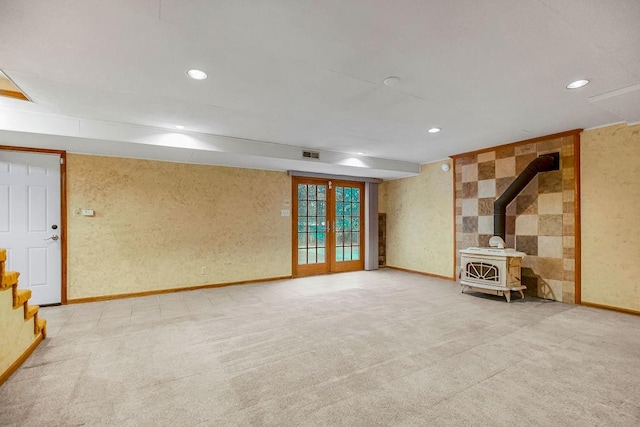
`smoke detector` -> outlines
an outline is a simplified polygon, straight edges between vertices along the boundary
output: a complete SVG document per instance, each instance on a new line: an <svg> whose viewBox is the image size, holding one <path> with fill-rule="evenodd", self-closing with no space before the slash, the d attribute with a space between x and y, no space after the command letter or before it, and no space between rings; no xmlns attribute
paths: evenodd
<svg viewBox="0 0 640 427"><path fill-rule="evenodd" d="M386 86L392 87L398 85L400 82L400 78L396 76L391 76L386 78L385 78L383 82Z"/></svg>

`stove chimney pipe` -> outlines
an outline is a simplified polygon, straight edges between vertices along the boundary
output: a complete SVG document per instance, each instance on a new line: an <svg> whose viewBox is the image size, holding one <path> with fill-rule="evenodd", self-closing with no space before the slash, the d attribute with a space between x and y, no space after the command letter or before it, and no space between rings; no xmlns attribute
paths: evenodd
<svg viewBox="0 0 640 427"><path fill-rule="evenodd" d="M543 172L559 170L560 162L559 153L551 153L540 156L532 161L515 179L499 198L494 203L494 236L500 236L504 241L506 238L506 208L513 200L539 172Z"/></svg>

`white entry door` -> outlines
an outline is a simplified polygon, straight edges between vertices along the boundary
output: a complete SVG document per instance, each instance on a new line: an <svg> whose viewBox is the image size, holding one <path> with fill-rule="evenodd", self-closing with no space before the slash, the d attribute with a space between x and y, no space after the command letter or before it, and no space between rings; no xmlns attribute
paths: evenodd
<svg viewBox="0 0 640 427"><path fill-rule="evenodd" d="M53 304L61 302L61 230L60 155L0 150L0 248L7 248L7 270L20 272L19 288L32 290L31 304Z"/></svg>

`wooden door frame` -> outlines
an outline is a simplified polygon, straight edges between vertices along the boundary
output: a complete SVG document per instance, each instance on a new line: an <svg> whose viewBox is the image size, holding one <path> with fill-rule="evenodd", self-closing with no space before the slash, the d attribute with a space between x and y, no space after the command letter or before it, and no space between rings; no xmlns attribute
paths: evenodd
<svg viewBox="0 0 640 427"><path fill-rule="evenodd" d="M39 154L50 154L59 155L61 160L60 167L60 207L61 261L61 304L67 304L67 203L66 180L66 151L61 150L23 147L0 145L0 150L9 151L15 151Z"/></svg>
<svg viewBox="0 0 640 427"><path fill-rule="evenodd" d="M342 263L350 262L352 266L357 263L357 270L364 270L365 250L365 235L364 231L366 218L364 214L365 202L365 183L359 181L337 180L332 180L332 186L334 189L338 186L345 187L354 187L355 183L360 190L360 232L359 246L360 248L359 260L353 261L342 261ZM342 270L335 267L339 265L335 259L335 255L334 251L336 250L335 243L336 228L335 225L336 220L335 205L335 200L334 203L331 215L332 227L332 258L330 262L329 270L333 272L354 271L350 269Z"/></svg>
<svg viewBox="0 0 640 427"><path fill-rule="evenodd" d="M317 269L310 268L314 271L302 274L298 273L298 233L297 229L298 223L298 210L297 185L302 182L307 183L314 183L327 186L326 200L327 208L327 221L330 221L328 208L329 204L329 200L331 196L328 183L331 180L327 178L309 178L300 176L296 176L291 179L292 185L292 236L291 240L292 248L292 277L302 277L312 275L326 274L330 272L330 262L328 262L328 255L327 250L332 241L330 232L326 232L325 245L325 258L326 262L324 264L317 264Z"/></svg>
<svg viewBox="0 0 640 427"><path fill-rule="evenodd" d="M334 190L336 186L353 186L355 183L360 189L361 194L360 201L360 258L358 261L359 270L364 270L365 250L365 241L364 222L367 220L364 214L365 202L365 186L363 181L350 181L346 179L333 179L330 177L318 177L292 176L291 185L292 193L292 236L291 240L292 248L292 277L300 277L332 273L341 271L334 268L336 263L335 258L335 192ZM326 217L328 224L332 224L330 230L326 232L325 247L325 265L319 264L317 269L310 268L313 271L302 274L298 273L298 233L297 229L298 223L298 201L297 196L298 192L297 185L300 183L314 183L327 186L326 200Z"/></svg>

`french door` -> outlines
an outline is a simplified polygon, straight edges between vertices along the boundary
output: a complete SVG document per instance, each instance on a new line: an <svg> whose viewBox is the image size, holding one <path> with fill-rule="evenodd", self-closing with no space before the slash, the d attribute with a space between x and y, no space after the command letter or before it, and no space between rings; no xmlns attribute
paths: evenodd
<svg viewBox="0 0 640 427"><path fill-rule="evenodd" d="M293 276L302 276L335 272L354 271L364 269L364 183L299 177L293 177Z"/></svg>

